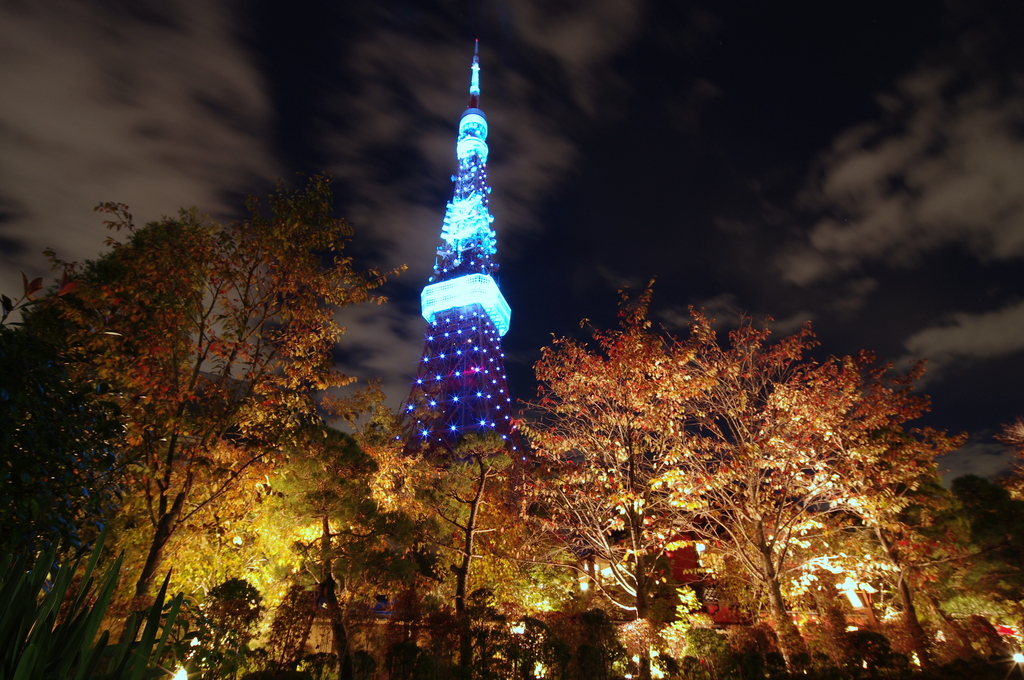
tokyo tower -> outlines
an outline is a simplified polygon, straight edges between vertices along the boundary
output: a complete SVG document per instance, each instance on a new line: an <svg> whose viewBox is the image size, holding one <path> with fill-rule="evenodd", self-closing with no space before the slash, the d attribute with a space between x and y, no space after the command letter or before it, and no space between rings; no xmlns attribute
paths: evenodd
<svg viewBox="0 0 1024 680"><path fill-rule="evenodd" d="M468 434L498 434L512 452L519 447L511 413L512 401L507 384L501 338L509 329L511 311L495 280L496 237L488 207L490 190L486 175L488 122L480 106L480 69L477 49L472 60L469 104L460 119L456 147L458 167L453 198L446 206L433 272L421 294L421 313L428 323L425 345L407 408L412 417L406 450L434 452L451 451L460 438Z"/></svg>

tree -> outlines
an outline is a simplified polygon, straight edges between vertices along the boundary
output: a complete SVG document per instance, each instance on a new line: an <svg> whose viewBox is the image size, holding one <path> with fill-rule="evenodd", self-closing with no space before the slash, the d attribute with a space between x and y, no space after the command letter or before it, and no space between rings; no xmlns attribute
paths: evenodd
<svg viewBox="0 0 1024 680"><path fill-rule="evenodd" d="M568 339L545 350L536 370L543 385L539 407L549 419L534 435L553 473L540 489L553 526L567 539L607 560L620 584L635 599L638 616L644 615L656 555L686 532L709 544L708 558L744 580L765 599L787 665L792 669L806 649L784 601L783 586L799 560L793 549L827 532L826 518L853 511L887 541L900 513L916 501L911 495L935 469L930 457L956 446L955 440L933 430L904 430L904 424L921 414L928 401L910 395L910 386L919 373L889 380L870 354L815 360L808 355L817 344L809 325L794 335L772 342L769 329L744 320L722 344L708 319L694 310L688 336L682 339L652 330L646 316L650 287L635 307L623 306L621 330L595 334L599 352Z"/></svg>
<svg viewBox="0 0 1024 680"><path fill-rule="evenodd" d="M234 491L246 473L275 459L281 445L316 416L316 393L352 381L334 368L331 352L342 330L333 317L338 307L381 299L370 293L384 278L379 272L356 273L344 250L352 229L333 216L328 181L318 176L297 192L279 188L265 208L254 198L248 199L249 219L223 226L200 217L194 210L137 228L124 205L104 204L99 208L112 215L111 228L129 232L124 242L109 238L110 252L82 267L52 258L83 285L37 321L52 324L64 335L68 361L77 375L111 384L127 422L126 459L133 464L129 483L144 509L142 521L149 526L135 595L148 595L167 546L179 532Z"/></svg>
<svg viewBox="0 0 1024 680"><path fill-rule="evenodd" d="M1014 448L1019 455L1024 455L1024 417L1019 417L1011 423L1004 425L998 439L1004 443Z"/></svg>
<svg viewBox="0 0 1024 680"><path fill-rule="evenodd" d="M530 605L551 608L551 589L543 590L542 566L531 560L538 537L530 534L534 527L521 515L521 490L517 485L520 475L513 474L506 442L494 437L463 437L452 455L411 458L403 454L405 425L403 419L384 405L385 398L377 383L373 383L345 398L326 398L328 409L352 430L360 446L379 466L371 481L373 496L384 510L400 508L423 530L412 541L409 556L415 559L420 573L433 579L437 596L450 597L457 615L459 665L466 671L482 659L474 653L474 638L479 643L481 633L489 624L473 618L490 608L474 607L471 601L482 593L472 584L487 583L488 600L499 601L504 607L531 609ZM439 564L448 562L455 579L444 584Z"/></svg>
<svg viewBox="0 0 1024 680"><path fill-rule="evenodd" d="M1015 455L1017 459L1013 468L1013 473L1002 483L1016 499L1024 499L1024 417L1019 417L1010 423L1004 424L1000 432L996 437L998 441L1009 446Z"/></svg>
<svg viewBox="0 0 1024 680"><path fill-rule="evenodd" d="M66 274L52 296L37 297L39 293L43 288L43 281L41 277L29 281L23 272L22 274L23 286L23 295L15 301L5 295L0 295L0 325L7 323L7 320L14 311L24 312L34 305L43 304L74 291L78 285L78 281L69 281Z"/></svg>
<svg viewBox="0 0 1024 680"><path fill-rule="evenodd" d="M706 380L711 386L689 406L697 412L697 422L675 468L667 472L659 482L668 487L675 502L687 507L692 530L713 545L713 552L737 568L764 595L786 664L792 668L798 655L806 652L802 639L788 613L781 589L793 543L817 532L821 515L830 510L841 495L843 451L835 445L834 433L852 395L840 381L847 366L833 360L821 366L805 359L805 354L815 343L809 327L769 345L770 330L746 322L730 333L728 347L720 346L708 320L694 311L690 343L697 339L697 348L684 344L694 357L686 363L677 362L679 381Z"/></svg>
<svg viewBox="0 0 1024 680"><path fill-rule="evenodd" d="M1013 498L1010 492L989 480L973 475L965 475L954 480L951 489L961 504L963 513L970 523L970 538L977 552L972 561L974 568L967 575L972 593L976 596L988 596L997 601L1018 601L1024 598L1024 527L1024 501Z"/></svg>
<svg viewBox="0 0 1024 680"><path fill-rule="evenodd" d="M408 558L419 538L416 534L420 529L402 513L381 511L371 492L371 483L378 468L372 458L365 454L351 436L325 426L312 426L304 430L304 440L292 450L288 461L269 484L274 491L266 514L277 518L278 531L287 536L298 555L302 570L316 579L318 600L329 616L342 679L352 678L352 655L348 630L350 619L361 604L367 617L376 594L391 592L414 576L416 561Z"/></svg>
<svg viewBox="0 0 1024 680"><path fill-rule="evenodd" d="M691 415L686 405L706 388L702 380L678 381L679 364L691 359L682 345L672 345L652 329L646 315L651 293L649 287L634 306L623 296L618 330L593 333L593 346L562 337L544 349L536 368L540 399L534 406L542 419L528 430L544 469L536 490L538 503L550 529L570 547L578 561L592 555L608 564L613 580L625 597L611 597L614 602L643 620L649 617L650 597L657 580L658 559L680 533L680 510L671 487L660 481L676 468L689 439L686 428ZM646 655L641 663L643 677L650 678L650 659Z"/></svg>
<svg viewBox="0 0 1024 680"><path fill-rule="evenodd" d="M927 569L931 566L963 558L966 551L953 524L943 520L949 509L949 496L940 485L935 457L960 447L967 436L954 437L930 428L906 428L906 424L920 417L929 407L928 397L912 393L914 384L924 372L924 364L919 364L906 375L890 376L891 365L876 366L873 354L863 353L857 357L846 359L852 370L847 372L851 393L856 397L846 412L845 422L835 435L842 440L849 471L844 485L848 492L836 505L846 509L858 518L874 537L895 578L894 586L903 607L904 623L922 665L928 668L931 664L926 635L919 621L912 590L923 585Z"/></svg>
<svg viewBox="0 0 1024 680"><path fill-rule="evenodd" d="M403 436L405 425L400 415L386 405L387 396L381 388L380 380L370 380L364 387L342 397L326 394L321 402L321 407L332 421L340 420L355 439L362 451L372 458L377 468L370 483L373 497L386 510L391 511L415 504L415 490L411 481L413 477L410 459L403 454L405 444Z"/></svg>
<svg viewBox="0 0 1024 680"><path fill-rule="evenodd" d="M59 361L57 348L27 330L0 326L0 419L4 424L0 431L0 524L3 528L0 550L6 554L37 550L57 543L76 549L91 538L115 505L120 491L117 450L123 439L117 406L97 395L104 387L72 379Z"/></svg>
<svg viewBox="0 0 1024 680"><path fill-rule="evenodd" d="M477 542L481 534L497 531L499 527L485 520L488 507L503 502L499 489L501 480L506 479L511 463L504 441L496 436L466 435L456 445L450 458L438 458L428 472L427 479L422 482L421 500L447 525L449 540L442 545L456 555L455 562L450 567L456 578L454 595L455 611L460 628L459 665L467 675L472 665L472 636L468 608L474 564L480 556Z"/></svg>
<svg viewBox="0 0 1024 680"><path fill-rule="evenodd" d="M681 381L705 380L711 388L689 405L698 411L697 424L677 467L665 475L663 482L672 488L675 499L689 508L693 531L715 545L715 552L734 563L764 594L789 667L806 649L787 611L781 588L796 542L806 542L825 529L824 518L850 509L875 531L890 560L897 557L891 541L897 526L906 531L908 519L899 515L916 499L912 494L935 469L932 457L957 445L949 438L935 431L905 431L902 424L920 415L928 401L910 395L910 386L920 372L890 380L885 377L890 366L876 367L870 353L815 361L806 355L817 344L809 325L794 335L769 344L770 330L745 322L729 334L729 344L721 347L703 315L694 312L690 341L680 347L695 358L680 370ZM916 622L908 593L908 619ZM927 653L920 636L922 661Z"/></svg>

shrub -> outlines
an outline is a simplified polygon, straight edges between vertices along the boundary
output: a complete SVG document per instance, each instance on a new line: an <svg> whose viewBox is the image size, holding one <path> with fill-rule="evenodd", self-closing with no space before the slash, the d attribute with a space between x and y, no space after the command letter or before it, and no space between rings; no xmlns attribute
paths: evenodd
<svg viewBox="0 0 1024 680"><path fill-rule="evenodd" d="M262 597L256 589L245 580L233 578L211 589L204 604L200 607L184 607L179 618L186 627L173 646L176 660L188 666L190 670L201 671L203 679L233 678L248 663L251 652L249 645L262 612ZM252 660L262 661L261 666L267 666L268 655L263 651Z"/></svg>
<svg viewBox="0 0 1024 680"><path fill-rule="evenodd" d="M909 675L909 663L906 655L892 651L887 637L880 633L868 630L859 630L848 633L848 658L846 669L853 678L901 678Z"/></svg>
<svg viewBox="0 0 1024 680"><path fill-rule="evenodd" d="M122 562L121 556L96 579L94 574L100 551L99 544L85 564L77 592L71 589L73 578L82 565L82 560L56 565L57 546L42 552L33 558L7 555L0 560L0 678L14 680L83 680L87 678L102 678L106 680L140 680L157 667L182 601L182 594L174 597L164 606L168 579L164 581L156 600L150 608L129 618L117 643L109 644L109 630L97 634L110 603Z"/></svg>
<svg viewBox="0 0 1024 680"><path fill-rule="evenodd" d="M294 670L305 654L305 646L310 634L316 612L310 592L298 584L292 584L275 614L266 646L267 662L266 669L270 671Z"/></svg>
<svg viewBox="0 0 1024 680"><path fill-rule="evenodd" d="M511 667L511 678L527 680L534 678L538 670L543 669L543 674L549 676L562 674L570 656L568 645L556 637L545 623L537 619L527 617L521 622L522 632L509 635L502 655L509 660Z"/></svg>
<svg viewBox="0 0 1024 680"><path fill-rule="evenodd" d="M729 645L724 636L713 629L707 628L693 627L686 632L686 656L697 658L709 677L715 679L722 679L732 677L732 658Z"/></svg>

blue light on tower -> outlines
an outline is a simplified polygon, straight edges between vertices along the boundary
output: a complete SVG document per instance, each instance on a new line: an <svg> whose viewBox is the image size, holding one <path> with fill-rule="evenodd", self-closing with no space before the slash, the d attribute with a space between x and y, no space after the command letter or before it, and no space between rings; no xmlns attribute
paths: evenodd
<svg viewBox="0 0 1024 680"><path fill-rule="evenodd" d="M488 130L486 118L482 111L475 109L469 109L464 113L460 122L459 135L457 146L457 156L460 161L467 160L474 154L479 157L479 163L487 163L488 148L485 142Z"/></svg>
<svg viewBox="0 0 1024 680"><path fill-rule="evenodd" d="M426 286L421 293L421 301L422 315L428 322L433 323L439 313L454 309L464 308L474 304L480 305L500 335L504 336L509 330L511 310L491 276L480 274L469 274L455 279L444 281ZM462 354L461 350L457 350L456 354Z"/></svg>
<svg viewBox="0 0 1024 680"><path fill-rule="evenodd" d="M488 121L480 106L480 68L478 54L473 54L469 104L459 120L455 149L458 167L452 199L446 205L433 273L421 294L421 313L429 325L423 355L409 402L416 416L409 448L415 450L451 449L463 434L496 430L514 451L519 445L510 420L490 394L508 395L500 338L509 331L511 311L495 280L497 244L488 202L491 191L486 176Z"/></svg>

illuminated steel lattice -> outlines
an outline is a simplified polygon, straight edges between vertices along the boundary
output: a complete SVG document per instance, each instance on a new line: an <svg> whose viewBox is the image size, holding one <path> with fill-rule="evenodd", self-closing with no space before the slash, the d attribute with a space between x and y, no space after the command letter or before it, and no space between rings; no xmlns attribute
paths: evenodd
<svg viewBox="0 0 1024 680"><path fill-rule="evenodd" d="M500 335L484 309L476 303L438 314L428 330L427 340L408 408L415 416L410 448L449 449L465 434L494 432L511 442L509 448L517 446L517 441L507 439L512 431L512 400L507 386Z"/></svg>
<svg viewBox="0 0 1024 680"><path fill-rule="evenodd" d="M469 106L461 117L456 147L458 166L453 197L447 205L432 277L421 295L422 314L429 324L424 350L407 408L412 417L408 443L409 450L450 450L463 435L493 433L506 440L511 451L519 448L512 417L512 399L507 386L501 340L509 327L511 311L494 280L496 239L489 210L489 188L486 175L488 125L484 112L479 109L479 61L473 56Z"/></svg>

